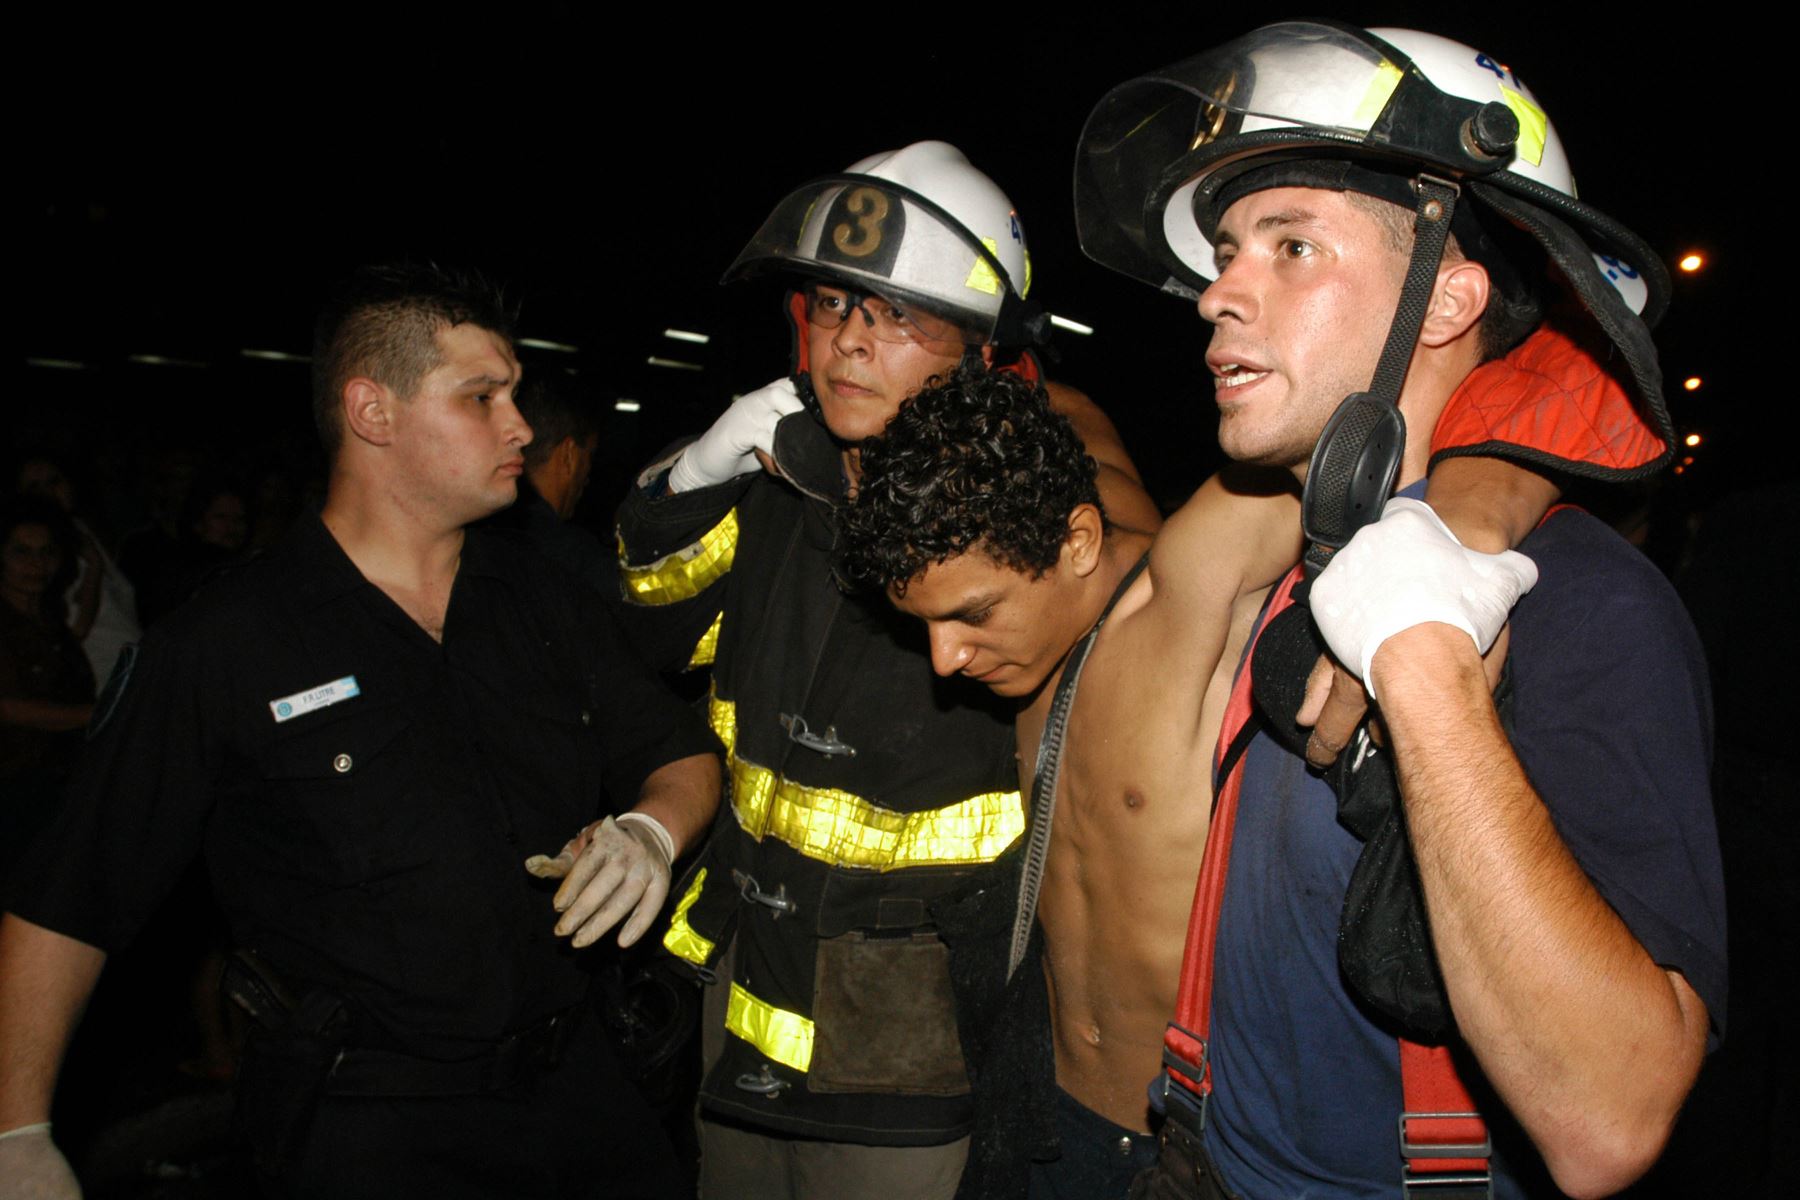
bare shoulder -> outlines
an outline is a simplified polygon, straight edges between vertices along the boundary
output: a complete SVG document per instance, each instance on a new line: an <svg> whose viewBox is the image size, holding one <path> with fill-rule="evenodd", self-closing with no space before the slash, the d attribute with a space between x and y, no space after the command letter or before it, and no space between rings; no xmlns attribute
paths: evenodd
<svg viewBox="0 0 1800 1200"><path fill-rule="evenodd" d="M1108 519L1121 527L1149 532L1155 532L1162 524L1161 514L1150 497L1114 423L1094 400L1081 390L1055 381L1046 381L1044 385L1052 409L1068 419L1099 468L1098 484Z"/></svg>
<svg viewBox="0 0 1800 1200"><path fill-rule="evenodd" d="M1284 472L1233 464L1207 480L1164 526L1152 547L1151 575L1159 603L1184 604L1203 599L1228 606L1244 594L1270 586L1298 560L1301 548L1299 497L1292 477Z"/></svg>
<svg viewBox="0 0 1800 1200"><path fill-rule="evenodd" d="M1126 469L1135 480L1139 475L1126 452L1115 425L1098 404L1084 391L1060 382L1046 380L1044 386L1052 409L1069 419L1091 454L1099 461Z"/></svg>

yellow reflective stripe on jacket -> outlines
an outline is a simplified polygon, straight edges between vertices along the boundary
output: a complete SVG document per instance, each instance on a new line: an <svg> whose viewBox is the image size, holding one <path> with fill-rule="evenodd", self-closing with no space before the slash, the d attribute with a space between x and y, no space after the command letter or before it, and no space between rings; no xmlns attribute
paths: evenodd
<svg viewBox="0 0 1800 1200"><path fill-rule="evenodd" d="M778 1008L759 999L734 982L731 986L726 1017L726 1030L753 1045L771 1060L802 1072L809 1070L814 1038L814 1022L800 1014Z"/></svg>
<svg viewBox="0 0 1800 1200"><path fill-rule="evenodd" d="M846 791L802 785L737 757L735 750L736 720L734 703L713 697L709 709L710 723L729 752L733 809L740 826L756 840L770 834L805 856L833 865L882 871L932 865L967 865L994 861L1023 833L1026 824L1019 791L983 793L939 809L907 813L882 808Z"/></svg>
<svg viewBox="0 0 1800 1200"><path fill-rule="evenodd" d="M627 601L637 605L658 606L676 603L699 594L729 571L733 563L739 532L737 511L733 508L694 544L645 566L621 566ZM621 543L621 562L625 556Z"/></svg>
<svg viewBox="0 0 1800 1200"><path fill-rule="evenodd" d="M717 647L723 616L722 610L714 619L712 623L696 645L688 664L689 670L712 665L716 659Z"/></svg>
<svg viewBox="0 0 1800 1200"><path fill-rule="evenodd" d="M718 699L716 694L709 694L708 720L711 727L726 749L728 754L735 755L736 728L735 705L732 701Z"/></svg>
<svg viewBox="0 0 1800 1200"><path fill-rule="evenodd" d="M664 947L677 956L696 965L704 966L713 953L714 943L697 933L688 922L687 913L700 897L708 872L702 867L676 907L663 941Z"/></svg>

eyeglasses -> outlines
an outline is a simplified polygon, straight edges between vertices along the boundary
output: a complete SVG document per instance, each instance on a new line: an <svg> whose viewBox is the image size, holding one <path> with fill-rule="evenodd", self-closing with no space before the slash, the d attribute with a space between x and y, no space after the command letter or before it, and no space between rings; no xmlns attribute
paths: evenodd
<svg viewBox="0 0 1800 1200"><path fill-rule="evenodd" d="M961 345L970 342L970 336L954 322L914 307L869 294L824 285L810 285L804 290L806 317L809 323L823 329L838 329L856 311L860 310L867 328L876 339L891 343L949 342Z"/></svg>

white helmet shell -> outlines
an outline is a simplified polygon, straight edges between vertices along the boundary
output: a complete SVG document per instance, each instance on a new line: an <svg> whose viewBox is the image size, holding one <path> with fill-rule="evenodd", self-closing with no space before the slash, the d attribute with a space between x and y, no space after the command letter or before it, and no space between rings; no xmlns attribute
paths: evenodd
<svg viewBox="0 0 1800 1200"><path fill-rule="evenodd" d="M1160 287L1191 297L1213 276L1213 250L1207 230L1210 203L1230 179L1263 162L1314 157L1353 159L1480 184L1519 196L1579 228L1599 273L1631 311L1654 318L1667 297L1653 294L1648 276L1661 269L1638 239L1580 202L1561 140L1535 96L1505 64L1471 47L1425 32L1384 28L1365 31L1322 23L1290 22L1262 28L1229 44L1116 87L1094 110L1083 133L1076 178L1078 232L1091 258ZM1511 147L1490 158L1470 147L1469 124L1486 105L1516 117L1519 132Z"/></svg>
<svg viewBox="0 0 1800 1200"><path fill-rule="evenodd" d="M1030 260L1019 217L1008 197L955 147L940 141L926 141L859 160L843 174L815 180L794 191L781 202L725 274L726 282L769 270L787 270L921 305L970 328L989 341L1009 337L1009 317L1030 290Z"/></svg>

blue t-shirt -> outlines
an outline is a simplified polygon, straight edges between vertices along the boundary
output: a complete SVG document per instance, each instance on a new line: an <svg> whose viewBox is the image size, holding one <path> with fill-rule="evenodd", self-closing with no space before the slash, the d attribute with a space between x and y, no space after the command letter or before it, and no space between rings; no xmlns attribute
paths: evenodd
<svg viewBox="0 0 1800 1200"><path fill-rule="evenodd" d="M1719 1026L1726 1001L1723 885L1708 785L1711 727L1704 661L1690 622L1669 585L1646 559L1586 513L1566 509L1552 517L1519 548L1539 566L1539 583L1512 614L1513 745L1564 841L1600 892L1658 964L1683 974ZM1205 1139L1229 1185L1247 1197L1397 1196L1402 1169L1396 1122L1402 1108L1397 1042L1366 1016L1342 985L1337 963L1337 929L1344 894L1362 844L1337 823L1335 794L1305 763L1264 735L1249 748L1220 924L1210 1051L1214 1084ZM1465 1058L1464 1079L1489 1122L1497 1196L1554 1194L1535 1152Z"/></svg>

